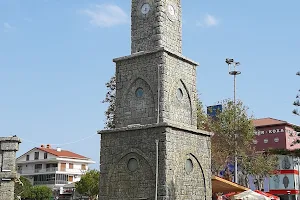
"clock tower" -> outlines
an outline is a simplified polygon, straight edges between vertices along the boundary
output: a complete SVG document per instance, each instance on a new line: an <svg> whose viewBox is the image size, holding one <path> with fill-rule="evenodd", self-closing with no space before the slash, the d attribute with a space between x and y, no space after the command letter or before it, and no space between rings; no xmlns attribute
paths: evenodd
<svg viewBox="0 0 300 200"><path fill-rule="evenodd" d="M126 200L139 199L159 200L168 199L188 200L199 199L204 200L211 199L211 169L210 140L211 134L202 130L197 130L197 109L196 68L198 64L182 55L181 0L132 0L131 19L131 55L114 59L116 66L116 94L115 129L99 131L101 138L100 164L101 164L100 192L99 196L101 200L117 200L122 199Z"/></svg>

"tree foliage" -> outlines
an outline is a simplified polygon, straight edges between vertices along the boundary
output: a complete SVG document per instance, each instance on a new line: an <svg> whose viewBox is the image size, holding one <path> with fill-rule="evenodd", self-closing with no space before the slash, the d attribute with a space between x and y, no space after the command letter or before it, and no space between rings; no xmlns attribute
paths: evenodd
<svg viewBox="0 0 300 200"><path fill-rule="evenodd" d="M265 156L256 152L253 145L253 140L255 139L254 128L252 121L252 117L247 114L248 108L240 101L235 103L229 99L222 102L223 106L223 110L214 118L210 118L207 120L208 124L207 126L209 130L214 133L212 140L212 173L218 175L220 172L225 170L225 177L230 180L232 180L232 175L228 169L229 164L233 165L236 152L238 157L238 163L240 175L239 176L239 183L245 186L248 186L248 175L253 175L257 183L258 188L262 184L263 178L270 174L277 166L277 161L275 156Z"/></svg>
<svg viewBox="0 0 300 200"><path fill-rule="evenodd" d="M98 194L99 194L99 186L100 172L96 170L91 170L87 172L82 176L80 181L75 184L76 189L76 193L77 192L82 195L87 196L92 200L96 199Z"/></svg>
<svg viewBox="0 0 300 200"><path fill-rule="evenodd" d="M28 179L22 176L21 176L19 180L21 181L15 183L15 189L14 191L15 195L15 199L19 199L17 198L20 197L23 199L45 200L47 200L52 197L53 194L51 189L49 187L45 186L32 186L32 185Z"/></svg>
<svg viewBox="0 0 300 200"><path fill-rule="evenodd" d="M243 152L251 147L254 137L254 127L252 123L252 118L247 116L247 109L240 100L235 105L233 101L228 100L223 102L223 111L218 114L217 115L216 119L210 119L210 126L209 126L211 130L214 134L213 141L219 144L223 143L223 148L226 148L226 151L229 157L235 156L235 149L239 152ZM235 145L235 135L237 136L236 139L238 146Z"/></svg>
<svg viewBox="0 0 300 200"><path fill-rule="evenodd" d="M278 157L275 155L271 154L267 152L257 152L256 153L254 149L251 149L252 152L248 152L248 153L241 156L240 167L240 172L239 176L241 184L249 188L248 175L252 175L254 180L255 187L259 190L263 189L263 185L265 177L267 177L273 173L275 171L278 164Z"/></svg>
<svg viewBox="0 0 300 200"><path fill-rule="evenodd" d="M16 200L19 195L22 198L30 198L31 196L31 192L32 186L29 180L26 178L22 176L21 176L19 180L20 180L20 182L16 182L15 185L14 191L15 197Z"/></svg>
<svg viewBox="0 0 300 200"><path fill-rule="evenodd" d="M203 107L203 103L200 101L200 97L198 97L197 102L197 128L202 130L206 130L207 128L208 123L208 119Z"/></svg>
<svg viewBox="0 0 300 200"><path fill-rule="evenodd" d="M110 129L115 128L114 115L115 117L115 103L116 85L116 80L114 76L105 84L107 88L107 92L105 98L102 102L103 103L108 103L108 107L106 111L105 112L106 119L105 126L106 129Z"/></svg>
<svg viewBox="0 0 300 200"><path fill-rule="evenodd" d="M297 94L296 99L293 104L296 108L293 110L293 114L300 116L300 112L299 112L298 108L300 105L300 94ZM300 72L296 72L298 73L295 75L300 76ZM300 90L297 91L300 92Z"/></svg>
<svg viewBox="0 0 300 200"><path fill-rule="evenodd" d="M291 150L287 149L269 149L268 152L269 154L280 155L287 155L291 156L300 157L300 149L295 149Z"/></svg>
<svg viewBox="0 0 300 200"><path fill-rule="evenodd" d="M45 186L33 186L31 189L31 198L37 200L47 200L51 198L53 194L51 189L49 187Z"/></svg>

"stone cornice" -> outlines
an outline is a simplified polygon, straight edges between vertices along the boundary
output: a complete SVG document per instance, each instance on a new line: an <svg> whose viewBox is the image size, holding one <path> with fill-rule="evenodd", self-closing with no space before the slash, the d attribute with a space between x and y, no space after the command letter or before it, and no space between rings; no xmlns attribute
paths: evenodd
<svg viewBox="0 0 300 200"><path fill-rule="evenodd" d="M199 66L200 65L196 62L186 57L185 57L178 53L173 52L170 50L164 47L160 47L156 49L151 51L143 51L129 55L130 56L125 56L113 59L113 63L114 61L115 63L121 61L133 59L137 57L143 56L156 53L159 52L165 52L173 56L190 64L195 66Z"/></svg>
<svg viewBox="0 0 300 200"><path fill-rule="evenodd" d="M145 129L160 128L173 128L186 131L199 135L209 136L209 137L213 135L212 133L202 130L196 129L190 127L180 126L172 123L168 123L164 122L165 123L152 124L142 125L136 124L138 125L130 125L126 127L118 128L114 129L102 130L97 132L98 134L115 133L129 131L141 130Z"/></svg>
<svg viewBox="0 0 300 200"><path fill-rule="evenodd" d="M21 143L21 140L19 138L15 137L0 137L0 142L14 142Z"/></svg>
<svg viewBox="0 0 300 200"><path fill-rule="evenodd" d="M17 172L0 172L0 180L3 179L14 179L19 177Z"/></svg>

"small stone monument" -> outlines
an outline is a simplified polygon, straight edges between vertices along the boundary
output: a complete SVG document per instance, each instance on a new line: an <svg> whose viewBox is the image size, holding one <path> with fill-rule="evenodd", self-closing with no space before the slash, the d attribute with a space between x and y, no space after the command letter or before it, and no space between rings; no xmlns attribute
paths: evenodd
<svg viewBox="0 0 300 200"><path fill-rule="evenodd" d="M15 180L18 178L16 170L16 153L19 149L19 143L21 143L20 139L16 137L0 137L0 170L1 168L0 175L0 200L14 200L14 188Z"/></svg>

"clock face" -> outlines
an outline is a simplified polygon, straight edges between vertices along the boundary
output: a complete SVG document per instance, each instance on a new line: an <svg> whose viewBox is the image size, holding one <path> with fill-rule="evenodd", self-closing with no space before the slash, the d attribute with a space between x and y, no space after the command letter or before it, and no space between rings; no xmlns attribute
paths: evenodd
<svg viewBox="0 0 300 200"><path fill-rule="evenodd" d="M168 5L168 9L169 13L173 16L175 15L175 10L173 6L172 5Z"/></svg>
<svg viewBox="0 0 300 200"><path fill-rule="evenodd" d="M142 5L141 10L142 14L144 14L144 15L148 13L150 10L150 5L147 3L146 3Z"/></svg>

